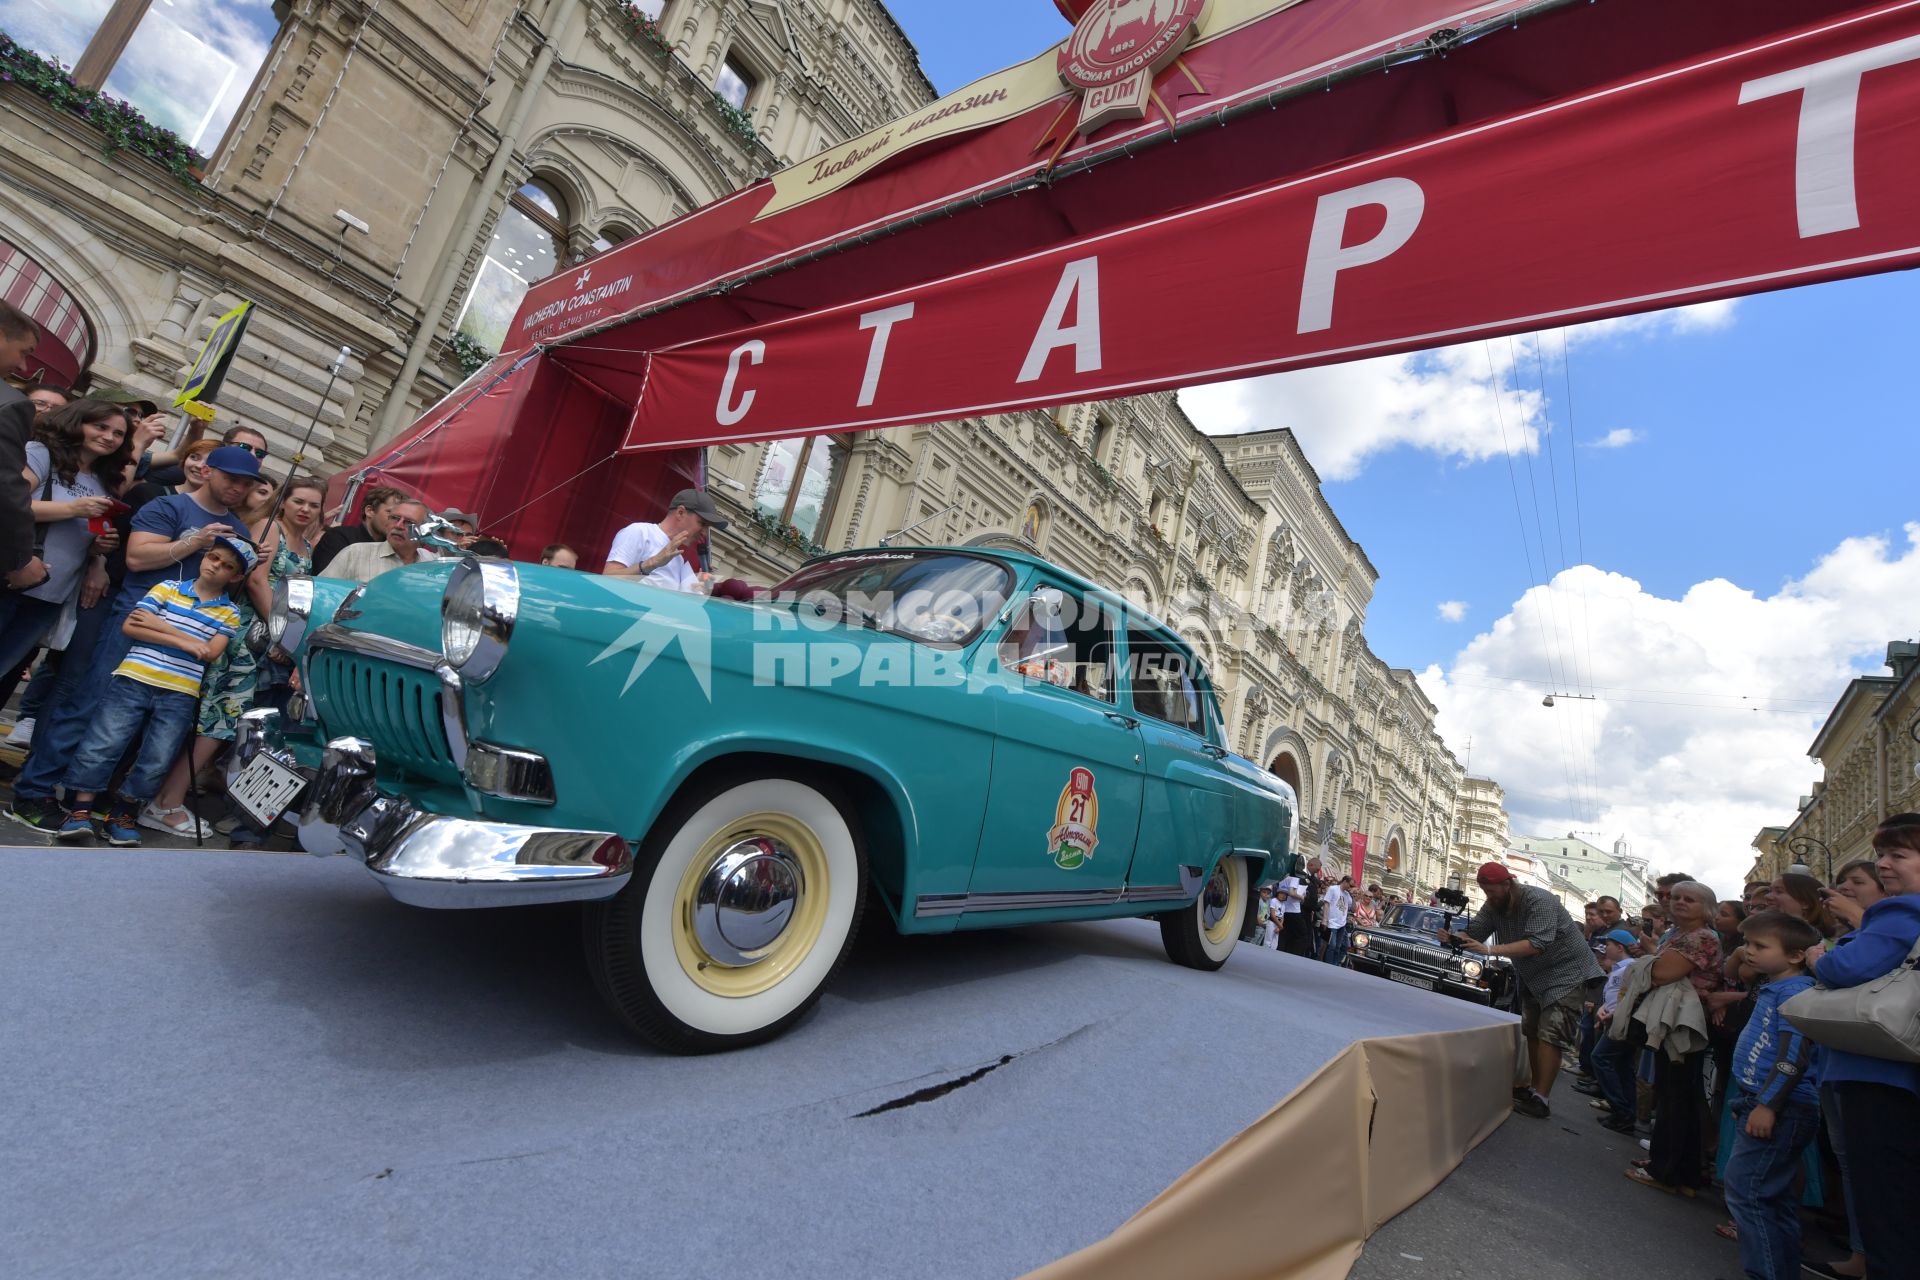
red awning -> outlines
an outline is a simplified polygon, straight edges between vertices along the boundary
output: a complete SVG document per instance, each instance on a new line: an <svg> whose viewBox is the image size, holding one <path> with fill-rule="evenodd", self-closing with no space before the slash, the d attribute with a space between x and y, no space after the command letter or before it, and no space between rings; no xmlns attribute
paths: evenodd
<svg viewBox="0 0 1920 1280"><path fill-rule="evenodd" d="M25 363L27 370L45 382L72 387L91 364L95 351L92 329L82 309L68 291L47 270L18 247L0 239L0 299L21 310L39 324L42 335L34 353Z"/></svg>

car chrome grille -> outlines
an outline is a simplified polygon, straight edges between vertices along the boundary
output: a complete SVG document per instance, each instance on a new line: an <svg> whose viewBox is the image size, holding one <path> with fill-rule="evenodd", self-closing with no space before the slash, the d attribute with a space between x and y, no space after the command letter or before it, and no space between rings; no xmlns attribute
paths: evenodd
<svg viewBox="0 0 1920 1280"><path fill-rule="evenodd" d="M310 652L308 668L312 697L327 736L351 735L373 743L380 762L413 773L455 781L461 776L452 759L441 717L439 683L431 673L325 647Z"/></svg>

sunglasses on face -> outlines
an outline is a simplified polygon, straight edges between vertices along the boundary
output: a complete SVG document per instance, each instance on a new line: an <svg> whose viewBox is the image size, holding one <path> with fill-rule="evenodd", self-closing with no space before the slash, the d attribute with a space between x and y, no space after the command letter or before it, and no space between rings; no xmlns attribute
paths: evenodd
<svg viewBox="0 0 1920 1280"><path fill-rule="evenodd" d="M268 457L270 451L267 446L249 446L236 444L233 447L244 449L251 453L258 459L264 459Z"/></svg>

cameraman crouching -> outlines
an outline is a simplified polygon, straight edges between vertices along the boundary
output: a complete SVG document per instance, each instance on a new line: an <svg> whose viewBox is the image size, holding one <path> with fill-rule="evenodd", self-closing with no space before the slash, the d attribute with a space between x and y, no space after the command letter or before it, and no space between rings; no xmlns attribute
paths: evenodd
<svg viewBox="0 0 1920 1280"><path fill-rule="evenodd" d="M1484 905L1463 930L1438 929L1439 941L1481 954L1509 958L1521 987L1521 1027L1532 1075L1532 1088L1519 1087L1514 1090L1514 1110L1536 1119L1550 1116L1549 1095L1563 1055L1577 1053L1587 983L1604 980L1584 932L1549 890L1518 884L1506 865L1489 861L1480 867L1475 878L1485 897ZM1509 940L1490 946L1485 941L1490 935Z"/></svg>

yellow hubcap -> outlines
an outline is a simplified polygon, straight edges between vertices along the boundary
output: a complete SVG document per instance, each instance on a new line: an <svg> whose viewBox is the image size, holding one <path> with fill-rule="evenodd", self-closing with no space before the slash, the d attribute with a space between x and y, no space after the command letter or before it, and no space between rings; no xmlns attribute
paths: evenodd
<svg viewBox="0 0 1920 1280"><path fill-rule="evenodd" d="M813 829L787 814L757 813L740 818L711 835L688 862L675 892L672 921L674 951L685 973L698 986L717 997L744 998L760 994L777 985L803 961L819 941L827 914L830 884L827 856ZM723 913L743 882L751 877L772 888L781 905L778 912L763 912L748 922L770 936L763 944L746 951L724 943L740 939L738 923L729 936L724 920L716 921L716 910ZM731 917L737 922L744 917L736 910ZM771 900L763 891L760 904Z"/></svg>
<svg viewBox="0 0 1920 1280"><path fill-rule="evenodd" d="M1201 901L1203 932L1207 940L1215 946L1223 945L1236 936L1245 906L1244 876L1234 876L1231 865L1234 858L1221 859L1202 894ZM1210 906L1218 907L1223 898L1225 908L1210 926L1204 923L1211 914Z"/></svg>

